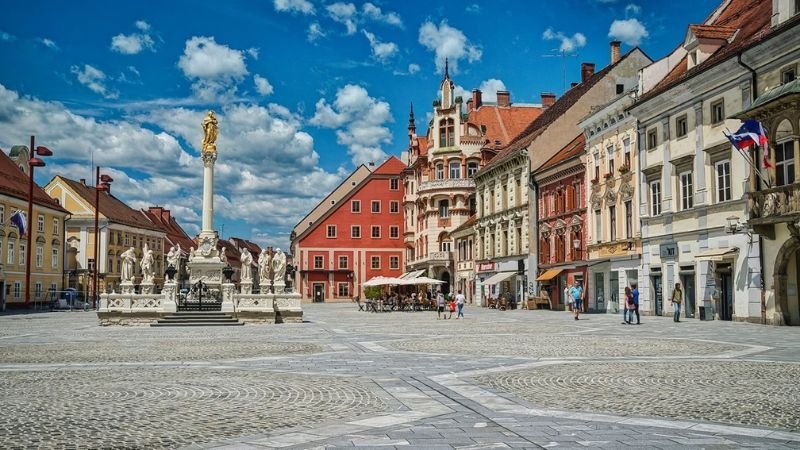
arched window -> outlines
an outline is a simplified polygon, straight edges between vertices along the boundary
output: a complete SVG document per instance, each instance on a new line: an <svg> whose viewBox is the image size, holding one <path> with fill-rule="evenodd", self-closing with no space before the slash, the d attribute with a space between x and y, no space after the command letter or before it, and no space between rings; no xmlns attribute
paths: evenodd
<svg viewBox="0 0 800 450"><path fill-rule="evenodd" d="M442 218L449 217L449 200L445 199L439 201L439 217Z"/></svg>
<svg viewBox="0 0 800 450"><path fill-rule="evenodd" d="M454 119L443 119L439 121L439 139L440 147L451 147L455 145L455 138Z"/></svg>
<svg viewBox="0 0 800 450"><path fill-rule="evenodd" d="M436 179L444 179L444 167L443 163L437 163L436 166Z"/></svg>
<svg viewBox="0 0 800 450"><path fill-rule="evenodd" d="M447 147L451 147L455 145L455 141L454 136L455 136L454 127L454 123L453 119L448 119L447 122L447 132L448 136L447 141Z"/></svg>
<svg viewBox="0 0 800 450"><path fill-rule="evenodd" d="M447 146L447 122L445 119L441 119L439 123L439 139L440 147L444 147Z"/></svg>
<svg viewBox="0 0 800 450"><path fill-rule="evenodd" d="M451 161L449 164L449 178L452 179L456 179L461 178L461 165L459 161Z"/></svg>
<svg viewBox="0 0 800 450"><path fill-rule="evenodd" d="M775 161L776 185L781 186L795 183L795 165L794 140L789 138L793 133L792 125L789 121L785 120L779 124L776 130L775 138L776 142L775 149Z"/></svg>

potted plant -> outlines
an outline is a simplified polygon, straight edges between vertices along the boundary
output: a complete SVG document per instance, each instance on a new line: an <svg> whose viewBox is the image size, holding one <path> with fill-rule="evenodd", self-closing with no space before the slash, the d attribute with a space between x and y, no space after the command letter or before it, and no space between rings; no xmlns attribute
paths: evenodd
<svg viewBox="0 0 800 450"><path fill-rule="evenodd" d="M626 164L624 165L623 165L618 169L621 174L625 174L629 172L630 170L630 166Z"/></svg>
<svg viewBox="0 0 800 450"><path fill-rule="evenodd" d="M609 172L609 173L604 174L604 178L607 180L611 179L613 177L613 173Z"/></svg>

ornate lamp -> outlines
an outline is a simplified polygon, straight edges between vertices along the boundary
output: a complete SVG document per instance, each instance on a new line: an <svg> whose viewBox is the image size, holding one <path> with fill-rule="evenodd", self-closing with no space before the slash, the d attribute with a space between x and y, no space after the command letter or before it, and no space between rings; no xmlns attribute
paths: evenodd
<svg viewBox="0 0 800 450"><path fill-rule="evenodd" d="M234 269L228 264L223 268L222 272L226 282L230 284L232 277L234 273Z"/></svg>
<svg viewBox="0 0 800 450"><path fill-rule="evenodd" d="M167 275L168 280L173 281L174 277L177 272L177 269L173 266L175 265L170 264L167 268L165 272L166 277Z"/></svg>

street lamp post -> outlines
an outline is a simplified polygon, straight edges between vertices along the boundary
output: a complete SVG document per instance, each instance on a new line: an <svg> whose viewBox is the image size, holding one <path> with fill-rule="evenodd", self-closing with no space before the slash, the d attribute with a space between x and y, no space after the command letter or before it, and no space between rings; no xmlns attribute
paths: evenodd
<svg viewBox="0 0 800 450"><path fill-rule="evenodd" d="M29 168L29 180L28 201L27 222L28 230L26 230L28 236L28 240L26 250L25 292L25 306L30 302L31 253L33 243L31 230L32 226L33 204L34 167L45 167L44 161L36 156L52 156L52 151L43 146L35 147L35 137L31 135L30 144L30 151L28 164Z"/></svg>
<svg viewBox="0 0 800 450"><path fill-rule="evenodd" d="M96 304L98 293L99 255L99 203L100 191L108 191L110 188L110 184L114 180L109 176L104 174L100 175L100 167L96 165L95 196L95 203L94 207L95 211L94 226L94 261L92 295L92 305L93 309L96 308Z"/></svg>
<svg viewBox="0 0 800 450"><path fill-rule="evenodd" d="M575 250L576 258L578 261L581 257L581 240L579 239L574 239L573 241L573 245Z"/></svg>

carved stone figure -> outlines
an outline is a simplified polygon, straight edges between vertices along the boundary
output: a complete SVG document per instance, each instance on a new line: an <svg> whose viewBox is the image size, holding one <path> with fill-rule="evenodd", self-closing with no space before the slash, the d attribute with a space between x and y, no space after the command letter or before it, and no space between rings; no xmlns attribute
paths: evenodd
<svg viewBox="0 0 800 450"><path fill-rule="evenodd" d="M218 132L217 124L218 124L214 111L208 111L207 115L202 122L202 126L204 133L204 137L202 143L202 152L205 153L209 152L212 153L216 152L216 147L215 143L217 138Z"/></svg>
<svg viewBox="0 0 800 450"><path fill-rule="evenodd" d="M228 263L228 259L226 251L226 247L222 246L220 252L220 260L222 263L227 265Z"/></svg>
<svg viewBox="0 0 800 450"><path fill-rule="evenodd" d="M177 269L179 268L181 253L182 251L179 243L174 246L170 248L169 252L167 254L166 258L168 266L170 265Z"/></svg>
<svg viewBox="0 0 800 450"><path fill-rule="evenodd" d="M273 273L273 284L278 285L283 285L285 276L286 264L286 255L282 252L280 248L277 248L271 262Z"/></svg>
<svg viewBox="0 0 800 450"><path fill-rule="evenodd" d="M194 246L190 247L189 256L190 260L195 258L196 252Z"/></svg>
<svg viewBox="0 0 800 450"><path fill-rule="evenodd" d="M269 253L267 249L263 249L261 253L260 253L258 265L259 269L259 278L262 284L266 284L270 279L269 275L270 275L271 258Z"/></svg>
<svg viewBox="0 0 800 450"><path fill-rule="evenodd" d="M153 255L153 251L149 249L146 243L143 248L143 256L140 265L143 277L143 283L152 283L154 277L153 268L154 259Z"/></svg>
<svg viewBox="0 0 800 450"><path fill-rule="evenodd" d="M121 272L121 281L124 282L129 281L133 281L135 276L135 265L137 261L136 255L133 247L131 247L121 254L122 265Z"/></svg>
<svg viewBox="0 0 800 450"><path fill-rule="evenodd" d="M252 255L249 250L244 248L240 250L241 258L240 256L241 266L241 281L252 281L252 268L254 264Z"/></svg>

